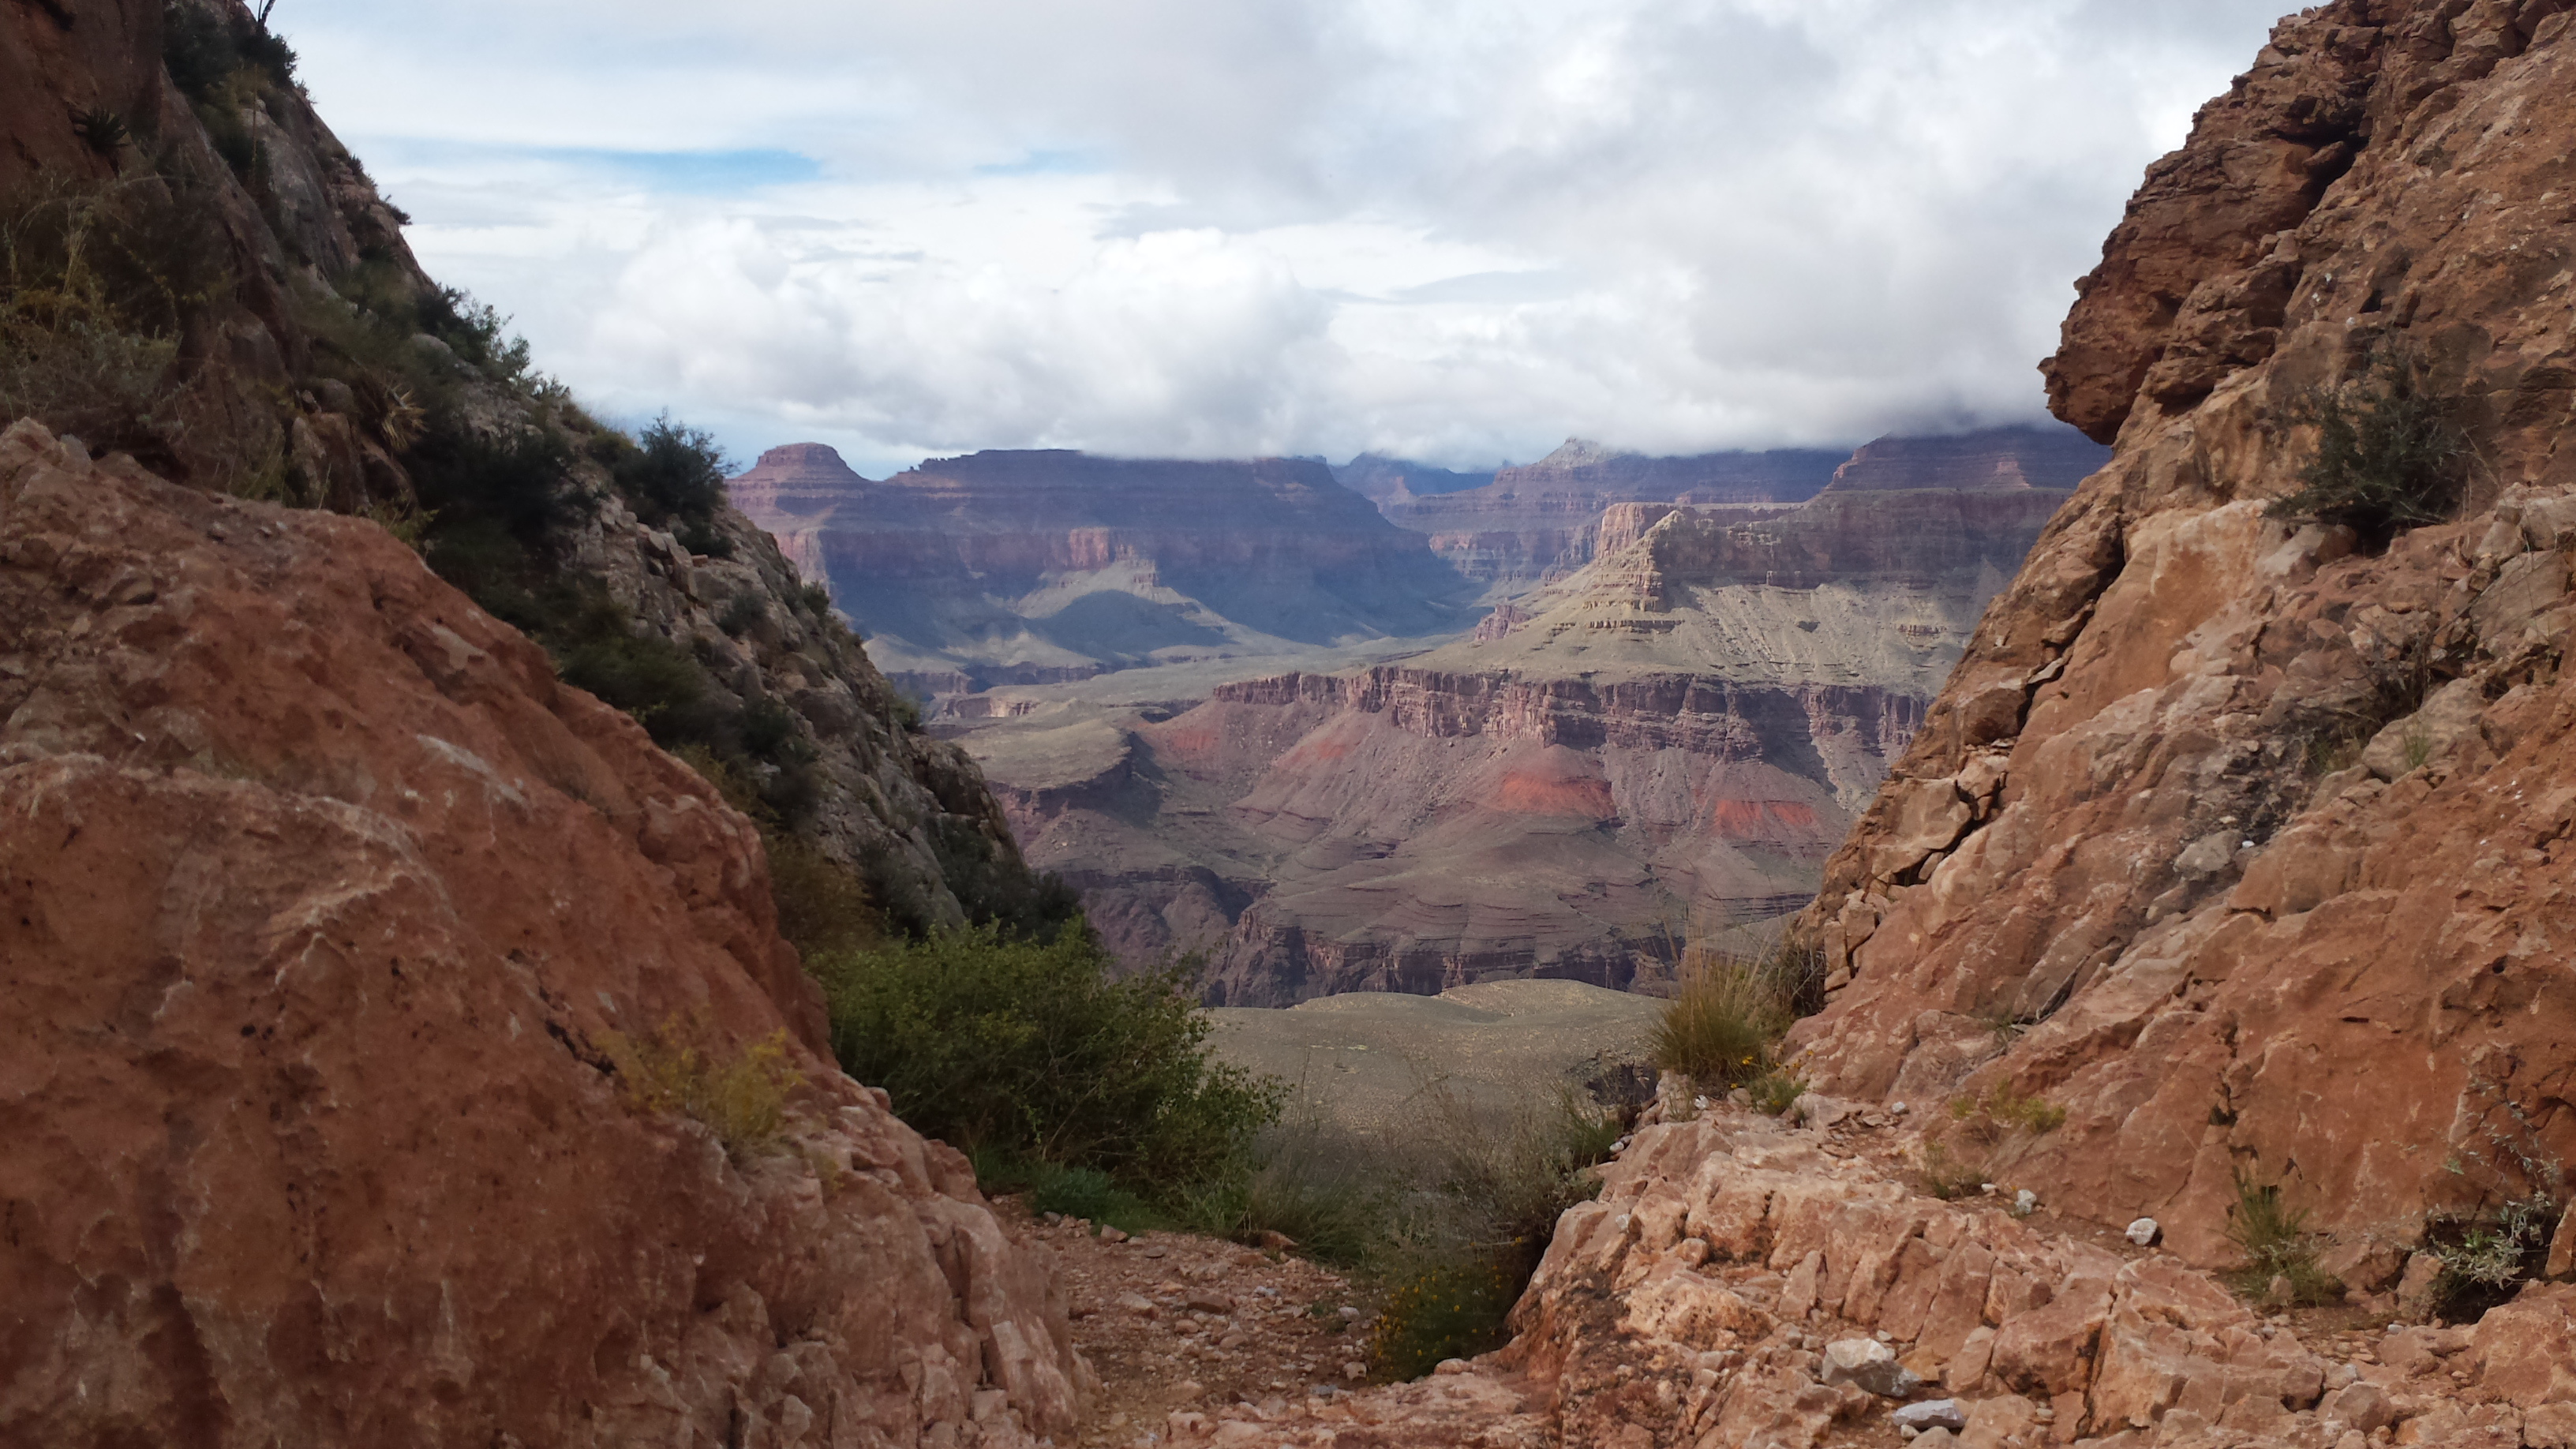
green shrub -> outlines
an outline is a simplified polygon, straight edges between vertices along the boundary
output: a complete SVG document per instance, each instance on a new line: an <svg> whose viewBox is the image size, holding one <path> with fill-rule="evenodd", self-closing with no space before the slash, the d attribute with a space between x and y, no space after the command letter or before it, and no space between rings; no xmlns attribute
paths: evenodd
<svg viewBox="0 0 2576 1449"><path fill-rule="evenodd" d="M1718 957L1687 970L1677 995L1666 1006L1650 1039L1650 1050L1657 1067L1685 1074L1702 1086L1725 1088L1753 1081L1774 1070L1773 1043L1794 1019L1792 987L1769 962L1738 957Z"/></svg>
<svg viewBox="0 0 2576 1449"><path fill-rule="evenodd" d="M2235 1203L2230 1209L2227 1236L2244 1254L2248 1264L2230 1276L2235 1288L2249 1298L2275 1300L2274 1284L2286 1281L2288 1303L2312 1305L2338 1301L2343 1286L2317 1266L2315 1238L2306 1230L2307 1212L2287 1205L2280 1184L2261 1184L2241 1166L2234 1170Z"/></svg>
<svg viewBox="0 0 2576 1449"><path fill-rule="evenodd" d="M220 87L246 67L255 71L262 82L283 88L293 86L297 57L289 45L257 19L245 25L212 7L172 0L164 0L163 59L172 82L193 102L204 103L214 99Z"/></svg>
<svg viewBox="0 0 2576 1449"><path fill-rule="evenodd" d="M1785 1114L1808 1089L1806 1081L1787 1070L1775 1068L1747 1084L1754 1109L1775 1117Z"/></svg>
<svg viewBox="0 0 2576 1449"><path fill-rule="evenodd" d="M2473 1321L2486 1310L2512 1298L2525 1283L2540 1279L2566 1203L2555 1193L2546 1190L2507 1200L2501 1206L2481 1211L2434 1213L2427 1223L2426 1245L2443 1267L2436 1291L2443 1315L2453 1321Z"/></svg>
<svg viewBox="0 0 2576 1449"><path fill-rule="evenodd" d="M1098 1168L1137 1188L1165 1196L1244 1167L1257 1134L1281 1114L1281 1086L1213 1060L1204 1043L1210 1027L1171 971L1111 980L1111 960L1085 929L1061 928L1050 941L1012 939L992 925L937 933L925 940L871 951L827 954L809 963L827 991L835 1052L850 1075L889 1091L898 1115L923 1133L964 1145L1010 1148L1062 1165Z"/></svg>
<svg viewBox="0 0 2576 1449"><path fill-rule="evenodd" d="M710 1128L736 1165L745 1164L774 1145L783 1134L788 1096L803 1080L790 1061L785 1031L730 1052L706 1044L715 1034L703 1018L687 1024L672 1017L642 1040L611 1033L603 1044L631 1101L646 1111L680 1113Z"/></svg>
<svg viewBox="0 0 2576 1449"><path fill-rule="evenodd" d="M2297 415L2319 427L2318 451L2300 472L2302 488L2271 506L2273 517L2348 526L2380 546L2400 530L2447 520L2460 504L2469 453L2467 437L2454 420L2457 401L2427 391L2413 358L2398 349L2384 351L2364 376L2337 388L2318 391L2303 402Z"/></svg>
<svg viewBox="0 0 2576 1449"><path fill-rule="evenodd" d="M759 597L749 593L735 595L727 604L718 619L719 626L727 635L738 638L755 628L767 618L766 609Z"/></svg>
<svg viewBox="0 0 2576 1449"><path fill-rule="evenodd" d="M1403 1381L1423 1377L1447 1359L1473 1357L1499 1348L1509 1341L1508 1316L1529 1278L1505 1253L1491 1251L1426 1263L1402 1275L1388 1287L1370 1346L1376 1374L1385 1381Z"/></svg>
<svg viewBox="0 0 2576 1449"><path fill-rule="evenodd" d="M658 528L679 526L684 533L693 528L695 541L683 540L695 553L710 554L729 546L707 526L724 497L725 462L710 433L673 423L666 412L643 431L634 448L626 450L610 465L613 482L644 524Z"/></svg>

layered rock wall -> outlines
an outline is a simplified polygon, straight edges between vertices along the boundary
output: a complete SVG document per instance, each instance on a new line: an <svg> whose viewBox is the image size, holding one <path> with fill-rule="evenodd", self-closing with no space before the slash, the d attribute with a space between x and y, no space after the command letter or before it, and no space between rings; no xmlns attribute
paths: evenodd
<svg viewBox="0 0 2576 1449"><path fill-rule="evenodd" d="M966 693L1001 684L1080 678L1112 670L1364 639L1454 632L1466 627L1460 582L1415 536L1389 524L1318 461L1283 459L1207 463L1099 458L1066 451L994 452L930 461L881 484L860 478L811 445L773 451L731 487L735 498L873 639L891 671L924 694Z"/></svg>
<svg viewBox="0 0 2576 1449"><path fill-rule="evenodd" d="M2060 416L2119 444L2115 463L2085 484L1992 609L1888 785L1833 862L1803 929L1834 965L1832 1005L1795 1034L1815 1081L1835 1091L1922 1100L2006 1084L2064 1105L2071 1119L2012 1167L2057 1201L2108 1224L2157 1215L2189 1257L2220 1262L2239 1175L2272 1183L2339 1241L2328 1262L2358 1287L2379 1288L2428 1213L2547 1191L2576 1152L2576 901L2564 884L2576 789L2567 767L2576 708L2565 674L2576 529L2576 201L2576 19L2562 3L2342 1L2285 20L2251 71L2201 113L2187 148L2157 164L2088 280L2047 373ZM2392 544L2272 515L2316 453L2318 390L2370 386L2393 366L2448 403L2468 446L2457 521L2400 534Z"/></svg>

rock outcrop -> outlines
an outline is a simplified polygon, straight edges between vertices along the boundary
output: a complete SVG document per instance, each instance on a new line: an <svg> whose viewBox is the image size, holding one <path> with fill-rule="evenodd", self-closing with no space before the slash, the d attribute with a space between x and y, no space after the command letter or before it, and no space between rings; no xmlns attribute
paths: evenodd
<svg viewBox="0 0 2576 1449"><path fill-rule="evenodd" d="M560 683L540 650L475 607L374 524L185 490L19 422L0 447L0 929L0 1218L0 1438L12 1443L1032 1444L1072 1430L1084 1376L1046 1260L1006 1240L959 1153L918 1138L823 1053L819 996L775 928L760 836L692 771L655 749L635 721ZM717 1074L765 1048L797 1076L776 1135L719 1136L640 1097L634 1044L684 1039Z"/></svg>
<svg viewBox="0 0 2576 1449"><path fill-rule="evenodd" d="M1318 461L1189 462L1100 458L1069 451L993 452L930 461L880 484L851 474L828 449L803 444L771 452L732 485L735 498L871 637L882 665L924 696L974 692L999 684L1076 680L1107 671L1368 639L1446 634L1472 627L1460 582L1414 535L1393 526Z"/></svg>
<svg viewBox="0 0 2576 1449"><path fill-rule="evenodd" d="M1505 602L1558 579L1633 540L1660 515L1656 508L1731 506L1744 523L1774 517L1828 489L1871 492L1913 489L2071 488L2108 458L2108 451L2054 426L1991 429L1952 437L1884 437L1849 455L1819 449L1658 457L1621 452L1576 439L1537 464L1501 470L1487 487L1382 505L1396 522L1429 535L1433 549L1485 588L1488 601Z"/></svg>
<svg viewBox="0 0 2576 1449"><path fill-rule="evenodd" d="M1030 857L1082 891L1094 924L1131 961L1203 951L1211 1002L1274 1006L1348 990L1437 991L1476 980L1538 974L1622 987L1659 980L1694 933L1778 917L1805 904L1823 856L1903 747L1982 609L2065 494L2028 488L1829 494L1772 522L1746 523L1735 510L1642 505L1604 525L1639 538L1532 600L1522 621L1408 660L1341 675L1298 674L1220 685L1200 704L1137 710L1032 701L1027 713L952 726L994 779Z"/></svg>
<svg viewBox="0 0 2576 1449"><path fill-rule="evenodd" d="M1610 506L1626 502L1677 505L1795 505L1821 490L1847 455L1835 450L1790 450L1661 457L1616 450L1574 438L1536 464L1501 469L1488 486L1382 505L1393 522L1428 536L1431 548L1497 603L1571 574L1595 557L1600 520ZM1745 515L1755 519L1780 511L1776 508Z"/></svg>
<svg viewBox="0 0 2576 1449"><path fill-rule="evenodd" d="M2187 1259L2222 1263L2240 1178L2270 1185L2338 1240L2325 1261L2358 1289L2385 1288L2430 1213L2555 1192L2576 1143L2576 899L2566 880L2576 816L2576 689L2565 672L2576 530L2576 17L2561 0L2339 0L2285 20L2251 71L2201 113L2188 146L2155 166L2077 302L2047 376L2058 413L2118 450L2050 527L1986 620L1884 791L1828 867L1822 895L1800 925L1834 967L1832 1004L1795 1034L1812 1081L1841 1095L1931 1100L2004 1086L2063 1106L2068 1120L2009 1165L2060 1207L2113 1227L2149 1214ZM2317 453L2319 390L2385 388L2392 369L2447 407L2466 444L2466 499L2454 521L2374 539L2273 515Z"/></svg>

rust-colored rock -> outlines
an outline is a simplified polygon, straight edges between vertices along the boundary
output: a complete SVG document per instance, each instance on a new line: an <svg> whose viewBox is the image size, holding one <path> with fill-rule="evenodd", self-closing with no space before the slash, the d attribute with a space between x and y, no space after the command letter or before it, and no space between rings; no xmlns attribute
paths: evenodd
<svg viewBox="0 0 2576 1449"><path fill-rule="evenodd" d="M22 422L0 444L0 998L0 1439L15 1444L884 1444L1064 1441L1084 1379L1046 1261L1006 1240L959 1153L920 1139L818 1053L818 1000L774 928L758 835L626 717L558 682L536 646L484 615L370 523L210 498L84 455ZM802 1076L780 1141L729 1155L705 1127L637 1108L612 1072L611 1034L644 1037L676 1021L721 1060L781 1032Z"/></svg>
<svg viewBox="0 0 2576 1449"><path fill-rule="evenodd" d="M2222 1263L2236 1173L2276 1182L2356 1266L2418 1236L2424 1212L2547 1187L2548 1165L2576 1159L2576 899L2566 877L2576 804L2576 692L2567 676L2569 519L2576 518L2576 206L2576 19L2559 0L2345 0L2294 15L2182 151L2157 164L2070 319L2049 379L2060 415L2117 445L1997 600L1891 782L1839 852L1801 929L1841 971L1830 1007L1795 1033L1817 1085L1845 1096L1934 1098L2006 1084L2064 1106L2068 1123L2019 1149L2011 1170L2057 1207L2112 1227L2151 1214L2186 1258ZM2373 553L2350 534L2271 518L2316 444L2300 409L2313 388L2366 376L2376 355L2410 355L2435 393L2454 397L2477 458L2464 514Z"/></svg>

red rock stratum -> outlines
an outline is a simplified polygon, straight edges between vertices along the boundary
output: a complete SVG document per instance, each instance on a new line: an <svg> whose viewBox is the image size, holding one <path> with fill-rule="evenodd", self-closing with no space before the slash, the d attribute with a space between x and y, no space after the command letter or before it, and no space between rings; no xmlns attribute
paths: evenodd
<svg viewBox="0 0 2576 1449"><path fill-rule="evenodd" d="M1832 862L1803 928L1830 956L1834 1000L1796 1036L1819 1083L1846 1094L1928 1100L2008 1082L2072 1114L2011 1169L2063 1209L2115 1224L2151 1213L2193 1259L2223 1261L2235 1173L2275 1182L2340 1242L2327 1262L2361 1287L2381 1287L2430 1211L2532 1192L2576 1155L2576 684L2566 675L2576 503L2576 20L2563 0L2343 0L2285 20L2251 71L2201 113L2188 146L2155 166L2082 293L2047 373L2058 413L2118 448L2057 519L1986 620L1882 795ZM2464 511L2375 553L2350 534L2272 517L2319 444L2310 399L2409 359L2432 394L2453 398L2473 454Z"/></svg>
<svg viewBox="0 0 2576 1449"><path fill-rule="evenodd" d="M761 844L751 825L623 715L558 682L538 647L482 613L374 524L198 495L19 423L0 444L0 1000L0 1438L14 1444L793 1444L1030 1443L1073 1425L1082 1375L1049 1265L1006 1240L959 1153L920 1139L819 1052L820 1002L775 929ZM801 1075L781 1141L733 1160L706 1128L633 1105L610 1046L675 1021L720 1061L779 1033Z"/></svg>

